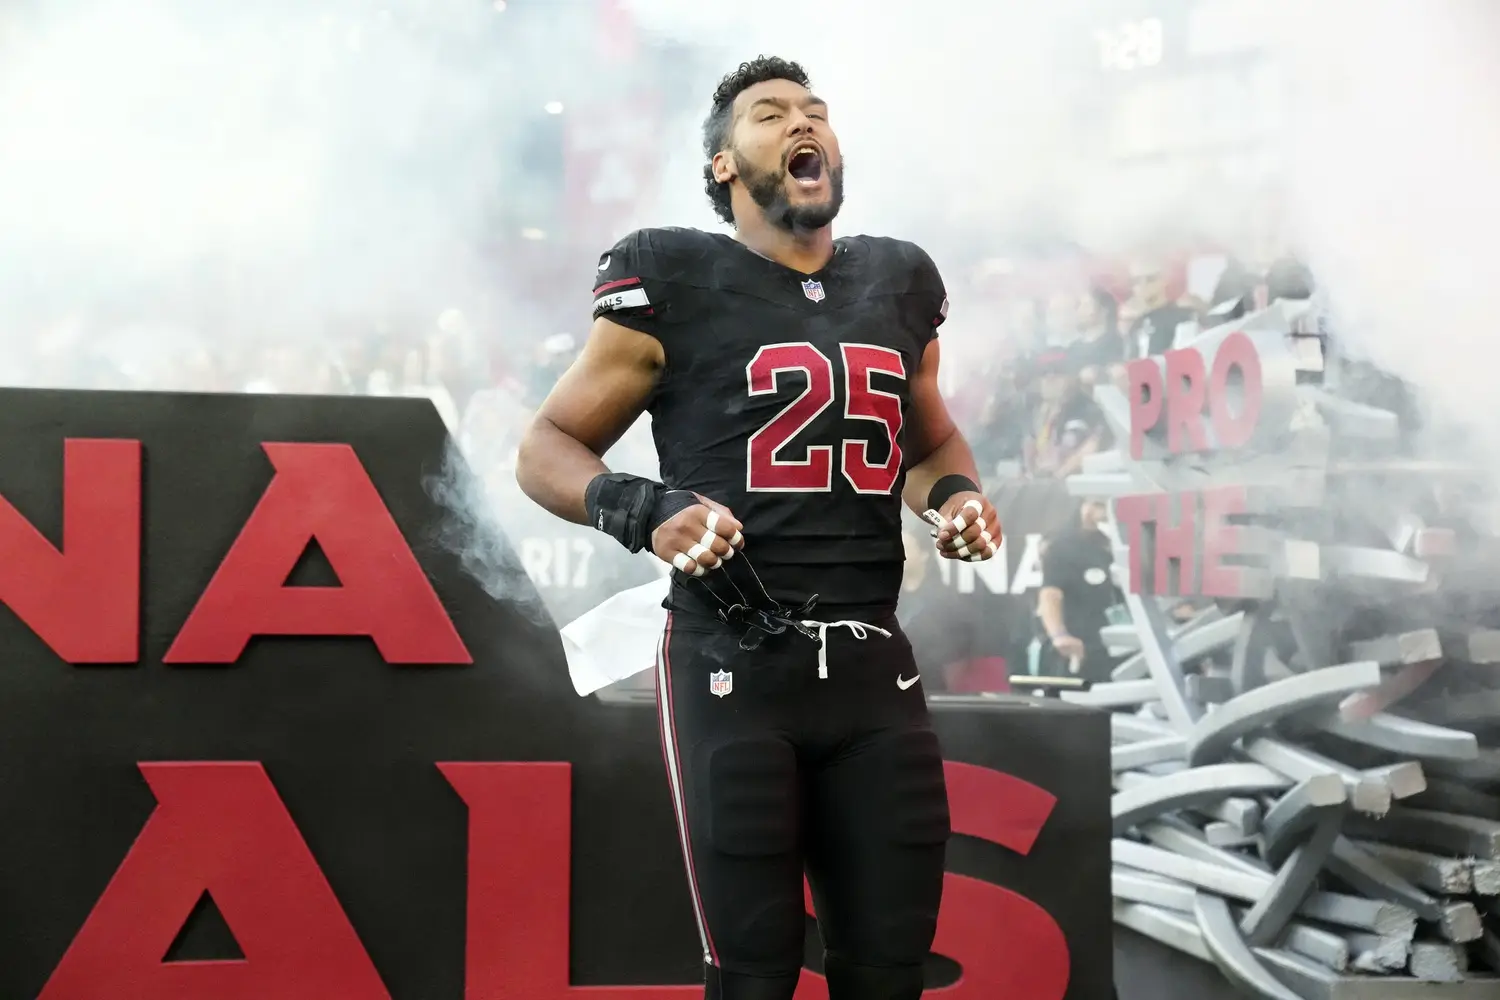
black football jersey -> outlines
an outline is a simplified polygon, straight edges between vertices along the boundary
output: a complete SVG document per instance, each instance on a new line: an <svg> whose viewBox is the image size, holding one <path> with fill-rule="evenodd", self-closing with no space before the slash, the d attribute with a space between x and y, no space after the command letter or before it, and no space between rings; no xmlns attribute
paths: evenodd
<svg viewBox="0 0 1500 1000"><path fill-rule="evenodd" d="M948 309L944 286L930 257L912 242L862 236L839 239L826 267L808 275L761 256L729 236L677 227L634 231L599 259L592 313L655 337L663 347L666 363L648 407L663 480L671 488L692 490L728 506L745 525L746 550L772 598L794 604L818 593L820 608L865 613L894 611L902 573L901 496L906 474L902 446L912 378ZM698 587L675 574L670 608L702 611L705 601Z"/></svg>

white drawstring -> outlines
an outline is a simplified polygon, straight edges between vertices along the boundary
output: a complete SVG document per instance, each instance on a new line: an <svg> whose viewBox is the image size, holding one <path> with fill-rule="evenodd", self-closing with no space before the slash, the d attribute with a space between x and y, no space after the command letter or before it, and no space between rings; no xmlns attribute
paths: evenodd
<svg viewBox="0 0 1500 1000"><path fill-rule="evenodd" d="M850 620L831 622L823 622L811 620L804 620L799 624L817 630L818 640L818 675L820 679L826 679L828 675L826 644L827 629L841 627L848 627L855 637L862 640L867 638L867 630L872 630L888 638L892 633L879 627L866 623Z"/></svg>

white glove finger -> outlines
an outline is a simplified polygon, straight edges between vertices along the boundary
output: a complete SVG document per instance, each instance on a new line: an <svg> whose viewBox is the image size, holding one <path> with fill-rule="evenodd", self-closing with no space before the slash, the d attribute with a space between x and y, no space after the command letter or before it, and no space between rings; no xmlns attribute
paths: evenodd
<svg viewBox="0 0 1500 1000"><path fill-rule="evenodd" d="M716 533L716 528L719 518L718 512L711 507L705 521L708 534L711 535Z"/></svg>

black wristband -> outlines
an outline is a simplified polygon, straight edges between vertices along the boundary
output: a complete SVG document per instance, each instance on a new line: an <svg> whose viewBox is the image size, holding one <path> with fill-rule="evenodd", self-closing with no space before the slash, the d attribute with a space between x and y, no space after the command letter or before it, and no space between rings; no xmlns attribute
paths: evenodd
<svg viewBox="0 0 1500 1000"><path fill-rule="evenodd" d="M668 491L661 483L642 477L626 474L609 473L596 476L586 487L585 502L590 524L598 530L613 537L632 553L642 551L649 542L652 526L651 519L660 499Z"/></svg>
<svg viewBox="0 0 1500 1000"><path fill-rule="evenodd" d="M953 496L958 493L967 492L982 493L981 486L965 476L957 474L942 476L933 486L929 492L927 500L927 507L931 510L941 510L942 506Z"/></svg>

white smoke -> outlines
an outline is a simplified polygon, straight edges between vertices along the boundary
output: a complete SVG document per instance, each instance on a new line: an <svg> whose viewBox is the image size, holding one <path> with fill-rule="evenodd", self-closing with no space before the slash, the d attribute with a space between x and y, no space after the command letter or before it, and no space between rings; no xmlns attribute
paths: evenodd
<svg viewBox="0 0 1500 1000"><path fill-rule="evenodd" d="M270 0L247 7L199 0L60 0L0 14L0 350L14 352L45 330L54 336L69 316L80 328L73 339L125 338L124 352L149 357L170 335L175 352L271 339L304 341L322 336L340 316L359 316L358 336L373 338L378 316L433 327L446 307L480 313L484 294L504 287L477 251L505 197L501 159L525 115L538 116L543 101L525 81L546 61L522 45L491 44L505 29L491 4L391 0L388 4Z"/></svg>
<svg viewBox="0 0 1500 1000"><path fill-rule="evenodd" d="M1316 276L1333 298L1351 340L1378 363L1414 383L1437 416L1465 424L1480 435L1491 468L1500 456L1500 426L1493 414L1494 385L1500 372L1500 340L1495 333L1495 291L1500 284L1500 7L1485 0L1449 0L1421 5L1395 0L1320 0L1283 11L1279 46L1289 71L1291 107L1288 166L1291 219Z"/></svg>

